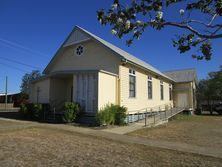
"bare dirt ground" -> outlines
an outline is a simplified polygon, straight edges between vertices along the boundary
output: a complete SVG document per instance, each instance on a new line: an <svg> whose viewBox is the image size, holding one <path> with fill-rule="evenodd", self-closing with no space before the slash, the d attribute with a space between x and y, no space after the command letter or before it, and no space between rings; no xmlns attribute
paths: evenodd
<svg viewBox="0 0 222 167"><path fill-rule="evenodd" d="M196 115L192 116L186 115L178 115L173 120L166 124L157 127L151 128L142 129L137 131L135 131L127 135L137 136L146 138L151 139L161 140L175 142L179 142L200 146L205 146L212 147L218 149L222 149L222 117L220 116L210 116L202 115L198 116Z"/></svg>
<svg viewBox="0 0 222 167"><path fill-rule="evenodd" d="M0 166L4 167L13 166L156 166L204 166L202 167L209 166L209 167L216 166L221 166L222 162L222 159L175 151L150 147L142 145L121 143L122 142L117 142L98 137L94 137L63 130L48 128L50 127L37 127L39 126L32 127L25 125L23 129L15 129L16 123L15 123L0 120L0 126L2 129L0 133ZM11 123L12 123L12 130L8 130ZM5 131L2 130L5 125L7 127ZM21 127L21 122L17 124Z"/></svg>

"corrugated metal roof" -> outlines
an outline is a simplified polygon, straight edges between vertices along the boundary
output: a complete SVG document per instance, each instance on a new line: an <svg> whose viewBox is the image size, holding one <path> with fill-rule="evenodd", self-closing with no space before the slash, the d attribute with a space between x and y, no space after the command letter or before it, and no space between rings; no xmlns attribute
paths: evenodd
<svg viewBox="0 0 222 167"><path fill-rule="evenodd" d="M180 70L168 71L164 72L164 74L175 80L177 82L188 82L193 81L197 82L198 79L197 78L196 70L194 69L183 69L185 70Z"/></svg>
<svg viewBox="0 0 222 167"><path fill-rule="evenodd" d="M15 95L20 93L7 93L7 95ZM0 96L5 96L5 93L0 93Z"/></svg>
<svg viewBox="0 0 222 167"><path fill-rule="evenodd" d="M114 45L106 41L82 28L78 26L75 27L77 28L88 34L88 35L92 37L101 43L115 52L121 56L125 59L138 65L143 67L144 68L162 76L165 78L170 79L168 80L174 81L173 79L159 71L159 70L155 68L149 64L130 54Z"/></svg>
<svg viewBox="0 0 222 167"><path fill-rule="evenodd" d="M50 66L51 64L59 54L63 46L69 38L73 32L77 29L83 32L93 39L97 41L105 46L110 49L118 55L122 57L120 58L127 60L127 61L139 66L145 69L161 76L165 78L175 82L173 79L161 72L157 69L152 66L144 61L143 61L132 55L108 42L104 40L90 32L78 26L75 26L75 27L71 33L69 35L62 45L56 53L54 57L52 58L50 62L42 73L47 74L47 70Z"/></svg>

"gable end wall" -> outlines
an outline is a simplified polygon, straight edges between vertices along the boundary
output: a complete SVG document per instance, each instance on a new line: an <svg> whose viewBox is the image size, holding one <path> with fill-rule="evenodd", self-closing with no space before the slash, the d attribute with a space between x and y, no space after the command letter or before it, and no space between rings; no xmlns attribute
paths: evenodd
<svg viewBox="0 0 222 167"><path fill-rule="evenodd" d="M63 48L63 51L52 63L49 70L48 69L49 73L59 71L83 70L102 70L110 72L118 75L118 67L120 63L120 59L109 50L104 47L100 47L102 45L92 40L91 40L78 45L74 45L67 47ZM80 45L84 47L84 51L83 55L79 56L76 56L75 51L76 47Z"/></svg>

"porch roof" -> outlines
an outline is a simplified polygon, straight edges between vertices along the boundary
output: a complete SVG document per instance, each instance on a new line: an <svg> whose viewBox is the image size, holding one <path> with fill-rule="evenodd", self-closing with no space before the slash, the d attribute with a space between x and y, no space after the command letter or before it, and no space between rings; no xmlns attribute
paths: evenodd
<svg viewBox="0 0 222 167"><path fill-rule="evenodd" d="M104 71L106 70L93 69L91 70L72 70L60 71L56 71L49 74L44 75L32 81L32 83L38 82L38 81L46 79L52 77L65 77L70 76L74 74L90 73L96 73L100 72L115 76L119 76L118 75L110 72Z"/></svg>
<svg viewBox="0 0 222 167"><path fill-rule="evenodd" d="M166 73L164 74L174 79L177 83L189 82L196 81L194 82L198 83L198 79L197 77L196 70L193 68L189 69L187 69L175 70L163 72Z"/></svg>

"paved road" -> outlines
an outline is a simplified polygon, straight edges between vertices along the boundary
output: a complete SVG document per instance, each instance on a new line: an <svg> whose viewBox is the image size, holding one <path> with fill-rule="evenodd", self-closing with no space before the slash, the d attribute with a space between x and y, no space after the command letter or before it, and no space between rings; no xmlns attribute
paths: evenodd
<svg viewBox="0 0 222 167"><path fill-rule="evenodd" d="M222 150L217 149L208 147L202 147L183 143L175 142L169 142L161 140L157 140L145 139L143 138L124 135L111 133L103 131L96 129L80 127L76 127L68 125L58 124L51 124L35 123L24 121L18 121L1 118L0 117L0 122L4 122L5 121L14 124L18 123L18 125L17 129L23 128L34 127L39 127L57 129L83 134L93 136L106 138L107 139L116 141L121 142L144 145L149 146L167 149L191 153L220 158L222 158ZM16 130L16 126L11 126L11 129L10 129L8 125L7 130L10 130ZM1 128L4 128L4 123L3 123Z"/></svg>

